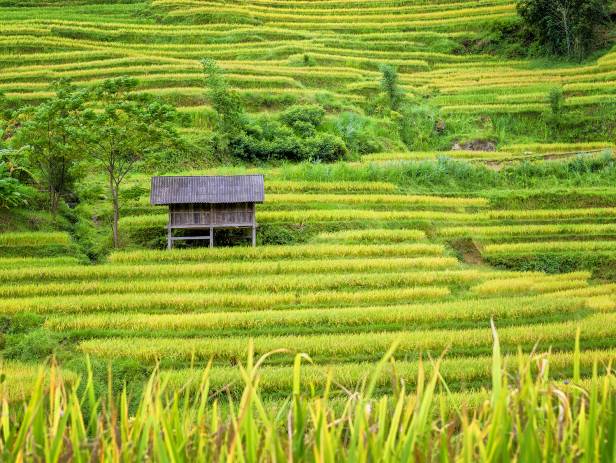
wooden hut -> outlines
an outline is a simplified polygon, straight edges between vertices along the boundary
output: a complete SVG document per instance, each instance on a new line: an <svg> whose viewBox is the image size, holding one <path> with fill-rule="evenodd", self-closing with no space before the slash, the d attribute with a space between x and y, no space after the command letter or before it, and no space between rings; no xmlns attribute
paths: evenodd
<svg viewBox="0 0 616 463"><path fill-rule="evenodd" d="M152 205L169 205L169 218L167 229L168 250L172 248L176 240L208 240L210 248L214 246L214 229L249 229L252 246L256 245L256 229L255 204L264 202L264 183L262 175L239 175L235 176L161 176L152 178L150 201ZM194 236L174 236L175 229L204 231Z"/></svg>

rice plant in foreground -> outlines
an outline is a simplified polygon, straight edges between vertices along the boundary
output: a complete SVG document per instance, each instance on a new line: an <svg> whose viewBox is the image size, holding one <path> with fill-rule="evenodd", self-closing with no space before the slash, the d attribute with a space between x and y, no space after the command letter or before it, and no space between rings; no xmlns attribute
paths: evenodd
<svg viewBox="0 0 616 463"><path fill-rule="evenodd" d="M212 364L204 369L197 387L174 389L155 372L145 386L137 406L132 408L126 391L114 396L111 387L106 398L97 392L90 373L81 390L66 384L53 367L47 383L43 373L34 384L29 401L12 403L3 396L0 456L3 461L104 461L108 462L277 461L315 462L352 461L406 462L411 461L473 462L530 461L613 462L616 457L616 379L608 363L604 371L595 363L591 380L581 379L579 340L573 356L573 374L569 385L550 380L550 356L528 357L519 354L517 369L505 369L496 332L493 328L493 352L490 372L491 390L451 394L440 371L441 359L418 364L413 388L395 374L394 345L353 390L338 386L327 373L323 392L304 392L302 363L312 362L306 354L298 354L289 373L291 389L284 392L289 398L271 403L265 400L260 387L262 366L271 352L256 360L249 346L246 365L238 365L238 374L245 388L237 400L211 386ZM385 394L376 386L387 366L391 366L391 384Z"/></svg>

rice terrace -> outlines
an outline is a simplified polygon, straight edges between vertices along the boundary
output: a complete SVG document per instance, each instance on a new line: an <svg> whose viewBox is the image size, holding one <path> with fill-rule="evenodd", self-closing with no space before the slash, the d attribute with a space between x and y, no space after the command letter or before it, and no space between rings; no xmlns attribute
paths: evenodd
<svg viewBox="0 0 616 463"><path fill-rule="evenodd" d="M248 462L573 462L616 463L616 95L616 3L607 0L0 0L0 462L184 462L207 461Z"/></svg>

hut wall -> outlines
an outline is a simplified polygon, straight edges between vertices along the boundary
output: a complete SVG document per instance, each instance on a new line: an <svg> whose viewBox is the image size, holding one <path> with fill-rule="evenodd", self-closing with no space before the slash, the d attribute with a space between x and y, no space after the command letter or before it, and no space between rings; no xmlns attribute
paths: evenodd
<svg viewBox="0 0 616 463"><path fill-rule="evenodd" d="M208 204L174 204L170 205L170 226L173 228L202 227L246 226L252 226L254 223L254 203L247 203Z"/></svg>

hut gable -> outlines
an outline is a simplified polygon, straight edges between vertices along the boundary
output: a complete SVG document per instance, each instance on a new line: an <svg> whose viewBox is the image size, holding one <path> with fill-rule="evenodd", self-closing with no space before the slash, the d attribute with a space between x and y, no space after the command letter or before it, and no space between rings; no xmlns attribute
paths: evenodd
<svg viewBox="0 0 616 463"><path fill-rule="evenodd" d="M161 176L152 178L150 201L152 205L191 204L218 204L241 203L262 203L264 199L264 181L262 175L239 175L235 176Z"/></svg>

